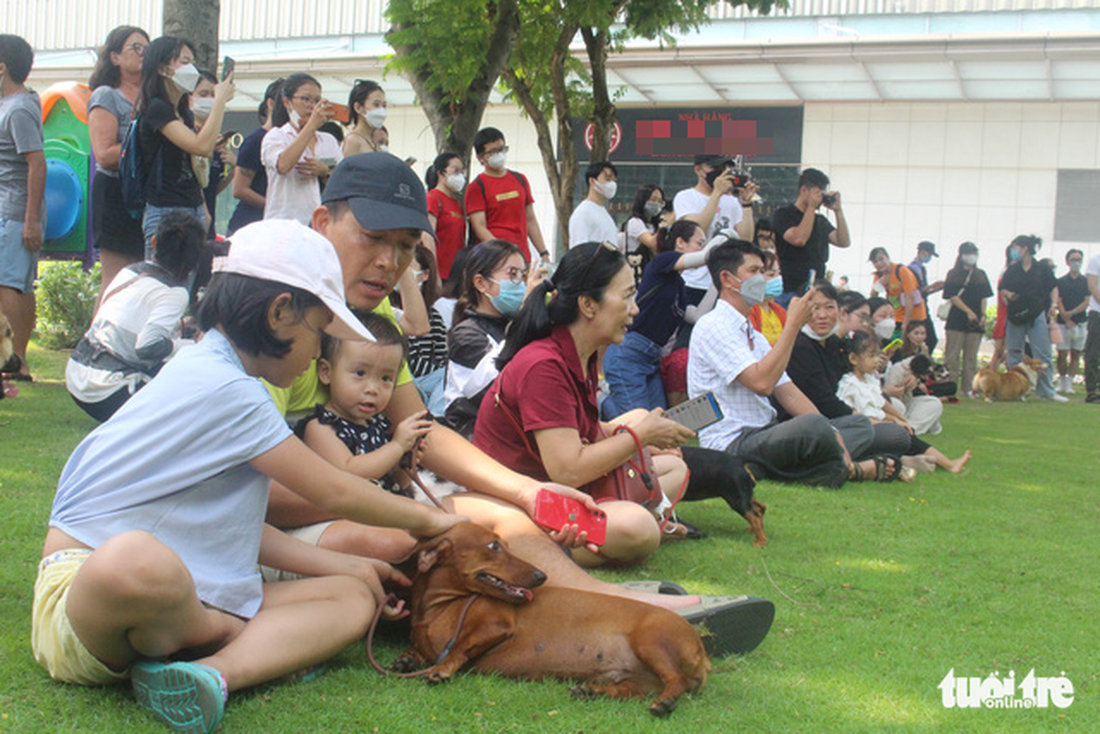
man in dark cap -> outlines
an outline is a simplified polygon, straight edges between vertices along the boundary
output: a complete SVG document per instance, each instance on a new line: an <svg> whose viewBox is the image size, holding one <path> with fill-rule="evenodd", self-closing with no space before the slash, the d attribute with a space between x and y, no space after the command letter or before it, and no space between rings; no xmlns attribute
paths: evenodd
<svg viewBox="0 0 1100 734"><path fill-rule="evenodd" d="M910 269L918 279L922 297L927 305L929 296L942 290L944 286L943 279L929 284L926 266L933 257L938 257L935 244L926 240L919 242L917 250L917 256L909 265ZM933 312L930 308L926 308L927 316L924 322L927 334L926 343L930 352L934 350L939 341L935 330Z"/></svg>

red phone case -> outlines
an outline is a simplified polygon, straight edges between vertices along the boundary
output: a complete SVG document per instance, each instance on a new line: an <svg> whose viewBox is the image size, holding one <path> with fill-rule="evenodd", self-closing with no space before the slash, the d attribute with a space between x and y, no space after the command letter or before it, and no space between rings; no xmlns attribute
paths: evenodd
<svg viewBox="0 0 1100 734"><path fill-rule="evenodd" d="M601 511L591 512L580 501L568 498L544 488L537 493L534 521L541 526L553 530L559 530L568 524L576 524L581 531L587 531L587 541L601 546L606 540L607 515Z"/></svg>

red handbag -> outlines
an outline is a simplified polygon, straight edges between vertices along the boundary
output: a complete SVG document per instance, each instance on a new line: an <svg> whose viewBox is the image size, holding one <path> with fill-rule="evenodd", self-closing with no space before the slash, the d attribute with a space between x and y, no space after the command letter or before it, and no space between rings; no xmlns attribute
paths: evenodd
<svg viewBox="0 0 1100 734"><path fill-rule="evenodd" d="M580 488L599 502L614 500L625 500L635 502L654 512L660 507L662 492L657 480L652 457L648 449L644 447L634 430L624 425L614 428L614 433L627 432L634 439L636 455L605 475ZM501 385L499 376L494 406L501 409L521 439L527 452L542 465L542 460L516 416L501 400ZM606 437L601 428L601 436Z"/></svg>

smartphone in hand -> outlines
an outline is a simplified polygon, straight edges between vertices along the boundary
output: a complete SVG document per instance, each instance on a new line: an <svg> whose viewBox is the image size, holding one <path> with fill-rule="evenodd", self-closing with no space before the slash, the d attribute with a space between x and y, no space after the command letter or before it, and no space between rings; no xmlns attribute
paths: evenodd
<svg viewBox="0 0 1100 734"><path fill-rule="evenodd" d="M546 489L540 489L536 496L535 522L542 527L558 532L567 525L576 524L580 531L587 532L587 541L596 545L603 545L606 539L607 519L606 513L598 510L594 512L589 510L584 504L577 500L569 498Z"/></svg>
<svg viewBox="0 0 1100 734"><path fill-rule="evenodd" d="M221 81L224 81L232 74L235 68L235 60L229 56L225 56L223 60Z"/></svg>
<svg viewBox="0 0 1100 734"><path fill-rule="evenodd" d="M708 392L669 408L663 413L664 417L674 421L696 432L723 419L723 414L716 398L712 392Z"/></svg>

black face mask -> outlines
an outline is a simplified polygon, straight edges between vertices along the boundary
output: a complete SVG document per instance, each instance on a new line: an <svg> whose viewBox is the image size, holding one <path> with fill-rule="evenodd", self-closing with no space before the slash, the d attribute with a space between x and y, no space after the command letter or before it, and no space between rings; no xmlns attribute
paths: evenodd
<svg viewBox="0 0 1100 734"><path fill-rule="evenodd" d="M716 179L723 173L725 169L720 167L713 170L706 174L705 179L710 187L713 188L715 184Z"/></svg>

